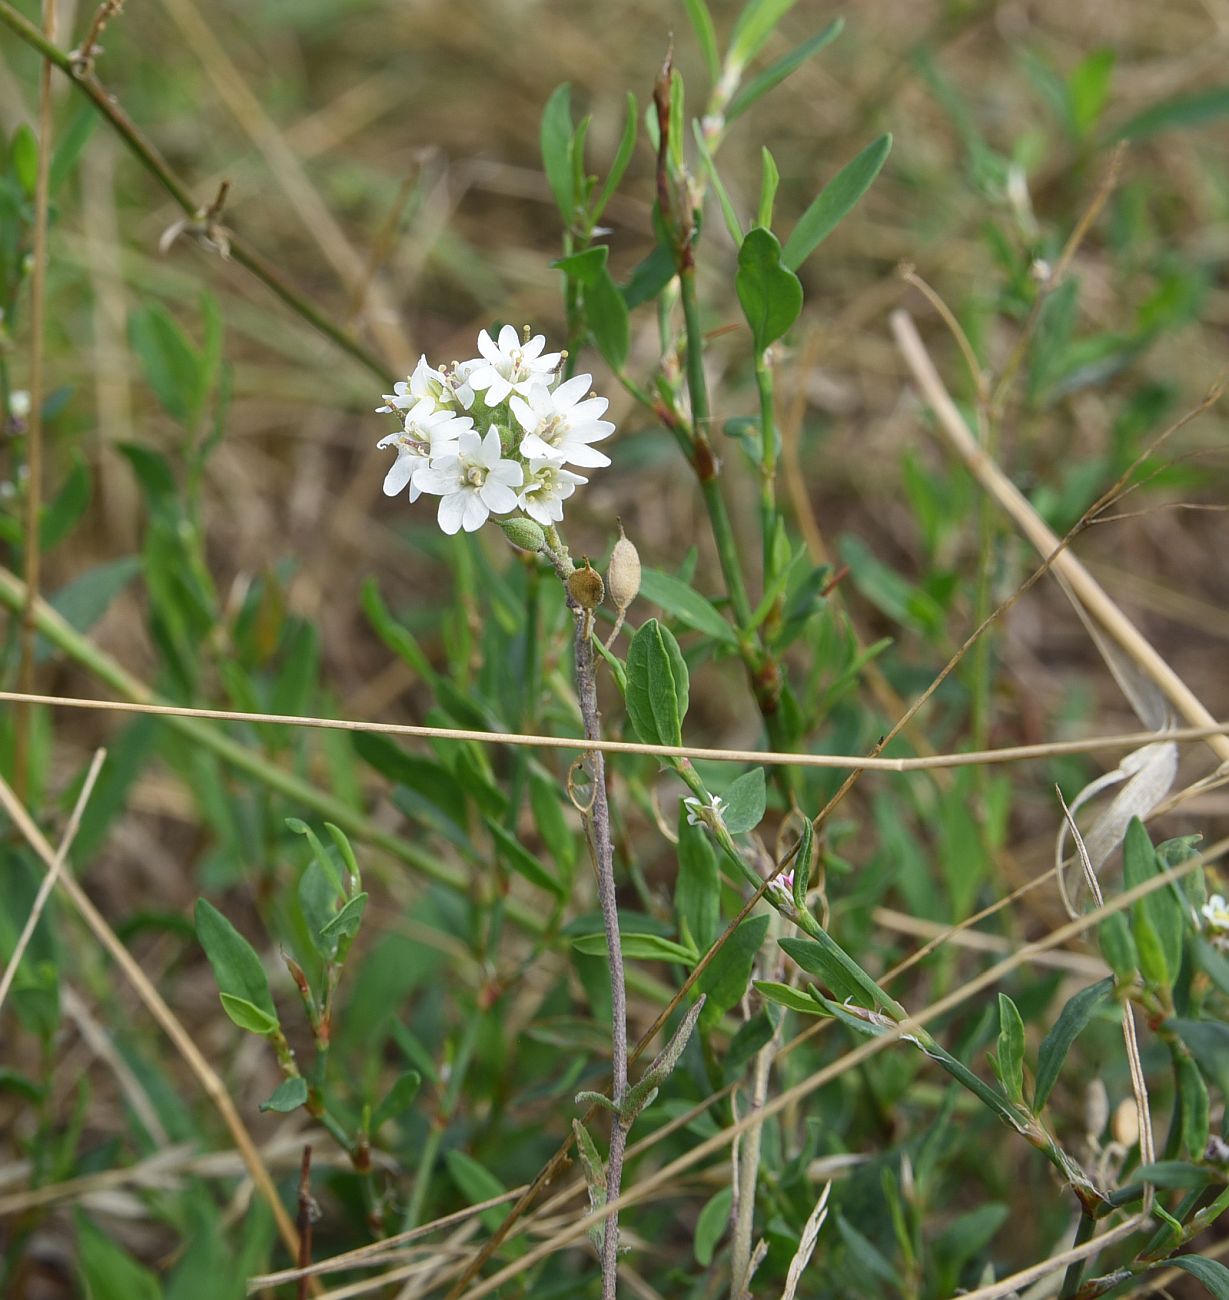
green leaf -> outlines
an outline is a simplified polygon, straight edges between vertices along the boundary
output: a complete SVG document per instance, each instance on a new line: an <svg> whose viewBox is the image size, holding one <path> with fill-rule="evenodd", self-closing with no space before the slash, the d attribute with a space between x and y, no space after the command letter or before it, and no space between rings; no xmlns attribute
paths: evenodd
<svg viewBox="0 0 1229 1300"><path fill-rule="evenodd" d="M503 1184L488 1170L473 1157L453 1147L445 1153L445 1162L451 1177L468 1202L472 1204L502 1196L506 1189ZM492 1207L478 1216L489 1231L497 1228L504 1217L499 1207Z"/></svg>
<svg viewBox="0 0 1229 1300"><path fill-rule="evenodd" d="M396 1119L405 1113L413 1102L420 1089L422 1077L418 1071L408 1070L399 1075L373 1113L371 1120L371 1133L373 1137L385 1123Z"/></svg>
<svg viewBox="0 0 1229 1300"><path fill-rule="evenodd" d="M638 128L638 107L635 95L629 91L627 97L624 129L609 172L598 199L588 214L589 222L596 223L616 190L626 171L634 151Z"/></svg>
<svg viewBox="0 0 1229 1300"><path fill-rule="evenodd" d="M714 25L706 0L683 0L702 54L710 81L715 84L720 78L720 59Z"/></svg>
<svg viewBox="0 0 1229 1300"><path fill-rule="evenodd" d="M794 854L792 869L793 880L792 887L792 898L799 911L806 911L806 897L808 892L813 849L814 832L810 818L804 816L802 822L802 832L797 852Z"/></svg>
<svg viewBox="0 0 1229 1300"><path fill-rule="evenodd" d="M278 1021L265 970L255 950L214 906L203 898L198 900L195 909L195 924L197 937L210 963L225 1006L229 997L241 1014L247 1015L244 1007L252 1007L268 1024L268 1028L252 1030L262 1033L277 1025ZM235 1020L235 1013L227 1006L227 1013Z"/></svg>
<svg viewBox="0 0 1229 1300"><path fill-rule="evenodd" d="M200 357L174 319L159 304L150 304L134 310L129 321L129 341L141 361L148 381L160 403L170 416L183 425L190 425L198 417L204 398L204 373Z"/></svg>
<svg viewBox="0 0 1229 1300"><path fill-rule="evenodd" d="M883 992L869 974L825 931L821 930L815 938L786 938L778 941L780 945L795 962L805 970L823 980L841 1002L852 1000L867 1008L879 1008L890 1012L895 1016L903 1014L903 1009Z"/></svg>
<svg viewBox="0 0 1229 1300"><path fill-rule="evenodd" d="M278 1020L250 1000L233 994L223 992L219 994L224 1011L235 1025L249 1032L266 1037L278 1028Z"/></svg>
<svg viewBox="0 0 1229 1300"><path fill-rule="evenodd" d="M740 303L751 330L757 352L763 352L792 326L801 311L803 299L802 286L796 275L782 265L780 244L774 235L764 227L756 227L747 233L739 249L736 289Z"/></svg>
<svg viewBox="0 0 1229 1300"><path fill-rule="evenodd" d="M757 212L757 225L766 229L771 229L775 199L779 183L779 170L771 153L766 146L761 148L761 185L759 202Z"/></svg>
<svg viewBox="0 0 1229 1300"><path fill-rule="evenodd" d="M708 1268L712 1263L716 1247L727 1230L731 1214L733 1193L732 1187L726 1186L717 1191L702 1208L696 1222L693 1247L696 1260L703 1268Z"/></svg>
<svg viewBox="0 0 1229 1300"><path fill-rule="evenodd" d="M1119 983L1126 983L1132 980L1138 967L1139 957L1127 918L1120 912L1108 914L1099 924L1097 931L1098 942L1103 956Z"/></svg>
<svg viewBox="0 0 1229 1300"><path fill-rule="evenodd" d="M786 13L792 8L796 0L747 0L736 21L730 41L729 60L740 67L751 61L763 46Z"/></svg>
<svg viewBox="0 0 1229 1300"><path fill-rule="evenodd" d="M162 1291L156 1276L127 1255L114 1241L111 1236L103 1232L82 1216L77 1216L77 1262L84 1280L87 1300L160 1300Z"/></svg>
<svg viewBox="0 0 1229 1300"><path fill-rule="evenodd" d="M998 999L1000 1027L997 1048L996 1073L1007 1097L1012 1101L1019 1102L1023 1100L1023 1064L1025 1041L1023 1020L1014 1002L1006 995L999 992Z"/></svg>
<svg viewBox="0 0 1229 1300"><path fill-rule="evenodd" d="M871 144L839 172L819 194L799 220L786 243L782 258L783 266L794 272L851 210L870 186L883 166L891 149L892 139L891 134L885 134Z"/></svg>
<svg viewBox="0 0 1229 1300"><path fill-rule="evenodd" d="M1210 1104L1207 1088L1200 1071L1191 1057L1182 1054L1174 1061L1181 1109L1181 1122L1182 1144L1187 1154L1193 1159L1202 1159L1207 1146L1210 1128L1209 1116Z"/></svg>
<svg viewBox="0 0 1229 1300"><path fill-rule="evenodd" d="M540 130L540 145L546 176L565 226L571 226L575 215L576 199L574 191L572 152L573 130L569 83L563 83L555 89L548 100L543 113Z"/></svg>
<svg viewBox="0 0 1229 1300"><path fill-rule="evenodd" d="M1222 1021L1212 1021L1171 1018L1164 1022L1165 1027L1178 1034L1188 1049L1206 1078L1215 1084L1225 1097L1229 1098L1229 1025Z"/></svg>
<svg viewBox="0 0 1229 1300"><path fill-rule="evenodd" d="M675 885L674 906L680 934L687 936L702 949L707 949L717 934L719 918L720 882L715 849L703 828L689 823L686 817L686 809L680 804L678 827L678 871Z"/></svg>
<svg viewBox="0 0 1229 1300"><path fill-rule="evenodd" d="M37 183L38 157L38 148L37 139L32 129L24 123L14 132L10 145L10 159L14 175L27 197L33 198Z"/></svg>
<svg viewBox="0 0 1229 1300"><path fill-rule="evenodd" d="M567 278L582 286L589 286L608 262L609 248L604 245L596 245L576 253L555 260L550 263L551 267L562 270Z"/></svg>
<svg viewBox="0 0 1229 1300"><path fill-rule="evenodd" d="M90 501L91 484L88 470L83 460L78 456L74 456L72 467L56 496L42 511L39 522L39 547L44 552L48 551L69 534L84 513Z"/></svg>
<svg viewBox="0 0 1229 1300"><path fill-rule="evenodd" d="M1139 924L1145 915L1156 936L1163 964L1163 974L1160 968L1154 973L1144 969L1145 976L1171 987L1178 977L1186 928L1181 906L1171 885L1167 885L1138 900L1132 907L1136 941L1141 950L1141 965L1145 957ZM1131 888L1149 881L1162 870L1163 866L1140 819L1133 816L1126 832L1123 845L1124 887Z"/></svg>
<svg viewBox="0 0 1229 1300"><path fill-rule="evenodd" d="M1229 113L1229 86L1223 86L1167 100L1154 105L1133 117L1113 134L1115 139L1140 139L1169 129L1195 127Z"/></svg>
<svg viewBox="0 0 1229 1300"><path fill-rule="evenodd" d="M1088 55L1076 68L1069 78L1067 89L1067 97L1072 128L1079 138L1086 137L1095 126L1107 99L1116 56L1112 49L1105 48Z"/></svg>
<svg viewBox="0 0 1229 1300"><path fill-rule="evenodd" d="M879 1281L888 1285L899 1291L903 1289L900 1279L884 1254L873 1243L846 1220L844 1216L838 1213L837 1218L837 1228L850 1253L862 1267L866 1271Z"/></svg>
<svg viewBox="0 0 1229 1300"><path fill-rule="evenodd" d="M499 848L501 858L507 866L532 884L562 900L566 895L562 883L547 871L545 867L524 847L514 835L492 818L486 818L486 823Z"/></svg>
<svg viewBox="0 0 1229 1300"><path fill-rule="evenodd" d="M410 632L395 620L382 599L375 578L370 577L364 581L360 590L360 603L373 628L386 646L412 667L425 682L433 685L437 676L427 657Z"/></svg>
<svg viewBox="0 0 1229 1300"><path fill-rule="evenodd" d="M1039 1049L1033 1099L1033 1109L1039 1112L1044 1105L1057 1079L1071 1046L1101 1005L1113 993L1114 979L1107 978L1076 993L1064 1006L1057 1020L1045 1037Z"/></svg>
<svg viewBox="0 0 1229 1300"><path fill-rule="evenodd" d="M86 632L102 617L117 596L142 569L142 563L139 557L125 557L106 562L88 570L62 587L51 597L50 604L70 626L79 632ZM36 660L43 663L62 652L47 639L40 637L36 643Z"/></svg>
<svg viewBox="0 0 1229 1300"><path fill-rule="evenodd" d="M1160 1161L1138 1167L1130 1176L1132 1183L1151 1183L1156 1187L1199 1189L1208 1186L1213 1180L1214 1171L1207 1166L1180 1161Z"/></svg>
<svg viewBox="0 0 1229 1300"><path fill-rule="evenodd" d="M689 696L689 675L677 642L669 630L655 619L649 619L632 636L626 661L628 714L634 730L642 742L676 746L682 743L681 725L687 711Z"/></svg>
<svg viewBox="0 0 1229 1300"><path fill-rule="evenodd" d="M657 935L632 933L621 935L621 947L624 958L644 960L656 960L685 965L694 965L699 955L695 950ZM607 949L605 934L599 933L576 938L572 945L575 950L585 955L606 957Z"/></svg>
<svg viewBox="0 0 1229 1300"><path fill-rule="evenodd" d="M694 120L692 126L696 146L714 192L717 196L727 230L735 247L739 246L743 238L742 226L717 167L704 134L703 126L699 120Z"/></svg>
<svg viewBox="0 0 1229 1300"><path fill-rule="evenodd" d="M343 906L321 930L321 936L327 939L352 940L360 927L368 896L366 892L360 892L349 899Z"/></svg>
<svg viewBox="0 0 1229 1300"><path fill-rule="evenodd" d="M760 1050L770 1042L781 1017L774 1007L767 1007L743 1023L735 1034L721 1061L722 1077L728 1083L733 1082L739 1078L747 1064Z"/></svg>
<svg viewBox="0 0 1229 1300"><path fill-rule="evenodd" d="M687 583L671 575L652 568L643 568L639 595L689 627L732 647L737 647L737 636L728 622L712 604Z"/></svg>
<svg viewBox="0 0 1229 1300"><path fill-rule="evenodd" d="M764 768L758 767L746 773L731 785L725 796L726 806L722 814L722 819L728 831L733 834L748 832L758 826L764 815L766 804L766 781Z"/></svg>
<svg viewBox="0 0 1229 1300"><path fill-rule="evenodd" d="M259 1110L263 1112L271 1111L279 1113L289 1113L305 1104L308 1097L308 1088L306 1080L300 1076L295 1076L286 1079L281 1083L267 1101L260 1103Z"/></svg>
<svg viewBox="0 0 1229 1300"><path fill-rule="evenodd" d="M1217 1300L1229 1300L1229 1268L1213 1259L1191 1254L1192 1255L1172 1256L1156 1264L1153 1268L1176 1267L1194 1277Z"/></svg>
<svg viewBox="0 0 1229 1300"><path fill-rule="evenodd" d="M788 52L755 77L734 96L725 114L727 124L733 121L766 94L792 74L795 70L834 40L843 30L844 18L837 18L819 33Z"/></svg>
<svg viewBox="0 0 1229 1300"><path fill-rule="evenodd" d="M74 169L100 115L93 105L86 103L79 108L59 137L52 158L49 174L49 189L52 196L57 194Z"/></svg>
<svg viewBox="0 0 1229 1300"><path fill-rule="evenodd" d="M723 944L697 980L695 987L697 991L708 995L701 1022L706 1026L711 1026L740 1001L748 989L752 967L764 940L770 917L766 914L759 914L744 921Z"/></svg>
<svg viewBox="0 0 1229 1300"><path fill-rule="evenodd" d="M772 981L754 981L754 986L765 999L793 1011L809 1015L826 1015L825 1008L807 993L788 985Z"/></svg>
<svg viewBox="0 0 1229 1300"><path fill-rule="evenodd" d="M584 290L584 306L596 347L611 369L617 373L623 369L630 347L630 324L627 304L607 270L603 267L597 272L592 281Z"/></svg>

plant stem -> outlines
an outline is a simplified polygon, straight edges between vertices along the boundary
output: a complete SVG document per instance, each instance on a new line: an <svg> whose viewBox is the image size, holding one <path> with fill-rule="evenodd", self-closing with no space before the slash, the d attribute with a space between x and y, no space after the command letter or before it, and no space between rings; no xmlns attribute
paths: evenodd
<svg viewBox="0 0 1229 1300"><path fill-rule="evenodd" d="M79 65L6 0L0 0L0 22L67 76L107 120L135 156L167 192L189 219L196 221L202 212L184 183L174 173L150 140L144 135L86 65ZM291 310L383 381L390 382L389 367L352 335L342 329L285 280L272 264L233 232L227 231L230 259L244 267L267 286Z"/></svg>
<svg viewBox="0 0 1229 1300"><path fill-rule="evenodd" d="M1066 1270L1059 1295L1061 1300L1074 1296L1078 1291L1085 1264L1085 1259L1077 1259L1070 1264ZM1078 1247L1086 1243L1091 1237L1096 1225L1096 1219L1085 1209L1081 1214L1072 1247Z"/></svg>
<svg viewBox="0 0 1229 1300"><path fill-rule="evenodd" d="M591 844L607 946L611 986L611 1018L612 1100L617 1111L622 1107L628 1082L626 989L617 908L612 846L603 752L595 750L588 755L593 784L593 797L588 819ZM586 611L577 608L574 649L577 690L586 738L593 740L601 738L591 620ZM607 1168L607 1201L619 1198L628 1124L617 1113L612 1126ZM603 1300L613 1300L617 1293L618 1215L612 1215L605 1224L602 1250Z"/></svg>
<svg viewBox="0 0 1229 1300"><path fill-rule="evenodd" d="M703 370L703 339L696 293L694 265L687 264L679 271L679 280L687 340L687 377L692 413L692 433L690 453L710 517L719 559L737 622L742 630L750 626L752 613L734 534L717 479L717 464L708 435L711 416L706 383Z"/></svg>
<svg viewBox="0 0 1229 1300"><path fill-rule="evenodd" d="M756 355L755 370L760 406L761 444L761 473L760 496L763 583L765 592L770 588L775 577L775 567L773 559L773 543L777 516L775 496L775 480L777 445L772 372L765 353L761 352Z"/></svg>

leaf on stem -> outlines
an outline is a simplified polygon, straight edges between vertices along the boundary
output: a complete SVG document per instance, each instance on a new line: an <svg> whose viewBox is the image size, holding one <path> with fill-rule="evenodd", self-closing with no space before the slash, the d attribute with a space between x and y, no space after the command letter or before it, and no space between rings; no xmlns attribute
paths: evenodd
<svg viewBox="0 0 1229 1300"><path fill-rule="evenodd" d="M892 135L885 134L872 143L840 171L819 194L799 220L786 243L782 260L787 269L796 270L851 210L874 181L886 160L892 145Z"/></svg>
<svg viewBox="0 0 1229 1300"><path fill-rule="evenodd" d="M736 288L740 303L751 330L757 353L761 353L786 333L801 312L803 297L802 286L797 276L783 265L781 246L773 233L758 225L746 234L739 249Z"/></svg>

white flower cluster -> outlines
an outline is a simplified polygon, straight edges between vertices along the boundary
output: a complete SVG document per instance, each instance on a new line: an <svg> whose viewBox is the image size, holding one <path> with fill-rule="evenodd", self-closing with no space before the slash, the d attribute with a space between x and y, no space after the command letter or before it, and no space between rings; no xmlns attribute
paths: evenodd
<svg viewBox="0 0 1229 1300"><path fill-rule="evenodd" d="M608 400L589 395L592 378L588 373L559 381L560 353L544 353L545 336L521 337L512 326L504 326L494 341L485 329L478 336L479 357L447 367L432 368L423 355L409 379L398 383L378 411L399 415L403 428L381 439L378 447L395 447L397 457L384 479L384 493L392 497L407 488L411 503L423 493L439 495L438 522L445 534L476 531L492 516L520 510L545 527L561 521L564 501L588 480L565 466L602 467L611 460L592 446L612 434L615 425L603 419Z"/></svg>

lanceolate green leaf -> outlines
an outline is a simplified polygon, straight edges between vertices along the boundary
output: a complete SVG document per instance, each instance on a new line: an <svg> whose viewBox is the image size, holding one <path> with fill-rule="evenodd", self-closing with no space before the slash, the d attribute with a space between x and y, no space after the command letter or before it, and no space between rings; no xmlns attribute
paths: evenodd
<svg viewBox="0 0 1229 1300"><path fill-rule="evenodd" d="M740 303L751 330L756 352L762 352L783 335L791 327L801 311L803 299L802 287L795 273L782 265L781 247L775 236L763 227L756 227L747 233L740 246L736 279L736 288Z"/></svg>
<svg viewBox="0 0 1229 1300"><path fill-rule="evenodd" d="M642 742L679 746L682 742L681 724L688 708L689 680L687 668L676 640L666 627L651 618L637 630L632 639L626 662L628 713L634 729Z"/></svg>
<svg viewBox="0 0 1229 1300"><path fill-rule="evenodd" d="M752 79L733 99L726 113L726 122L731 122L791 74L806 61L824 48L840 34L844 25L843 18L837 18L813 37L794 48Z"/></svg>
<svg viewBox="0 0 1229 1300"><path fill-rule="evenodd" d="M732 834L748 832L756 827L763 818L766 805L766 785L764 768L757 767L736 780L727 792L725 808L722 817L728 831Z"/></svg>
<svg viewBox="0 0 1229 1300"><path fill-rule="evenodd" d="M745 920L723 944L701 975L696 985L697 991L707 994L708 1000L701 1018L706 1026L716 1022L741 999L747 988L753 963L766 935L769 918L766 913Z"/></svg>
<svg viewBox="0 0 1229 1300"><path fill-rule="evenodd" d="M243 1013L242 1003L252 1007L270 1022L269 1028L277 1026L277 1014L269 989L266 972L255 950L238 932L228 919L205 899L198 899L195 911L196 933L209 961L225 1004L227 998ZM269 1032L249 1024L243 1026L257 1032ZM229 1005L228 1014L234 1015Z"/></svg>
<svg viewBox="0 0 1229 1300"><path fill-rule="evenodd" d="M1112 992L1115 983L1112 978L1107 978L1075 994L1064 1007L1058 1019L1043 1041L1039 1050L1032 1108L1039 1111L1045 1103L1058 1077L1070 1047L1100 1006Z"/></svg>
<svg viewBox="0 0 1229 1300"><path fill-rule="evenodd" d="M629 312L624 297L603 265L595 273L583 291L586 314L595 343L603 358L615 372L621 371L626 361L630 345Z"/></svg>
<svg viewBox="0 0 1229 1300"><path fill-rule="evenodd" d="M737 647L737 637L729 623L709 601L688 584L668 574L652 568L644 568L642 574L639 597L659 606L666 612L688 626L733 647Z"/></svg>
<svg viewBox="0 0 1229 1300"><path fill-rule="evenodd" d="M638 118L638 108L635 95L630 90L627 94L627 106L624 130L611 167L599 197L589 214L589 220L592 224L597 222L624 175L633 153L637 136Z"/></svg>
<svg viewBox="0 0 1229 1300"><path fill-rule="evenodd" d="M571 153L573 130L570 97L570 83L563 83L552 93L544 109L540 131L540 146L547 179L565 225L570 225L576 212Z"/></svg>
<svg viewBox="0 0 1229 1300"><path fill-rule="evenodd" d="M536 886L560 898L564 896L563 886L519 841L516 837L492 818L487 818L487 825L499 848L502 859L509 867Z"/></svg>
<svg viewBox="0 0 1229 1300"><path fill-rule="evenodd" d="M783 265L795 271L851 210L873 182L887 159L892 143L891 135L885 134L871 144L837 174L821 192L799 220L786 243L782 257Z"/></svg>
<svg viewBox="0 0 1229 1300"><path fill-rule="evenodd" d="M1199 1255L1189 1254L1169 1258L1154 1266L1158 1268L1177 1267L1197 1279L1208 1292L1218 1300L1229 1300L1229 1268L1216 1260Z"/></svg>

